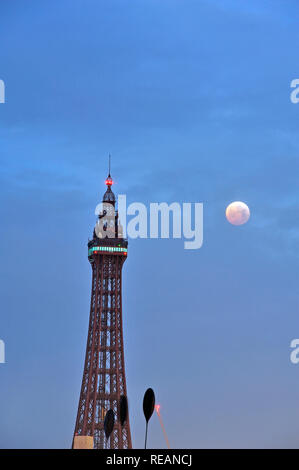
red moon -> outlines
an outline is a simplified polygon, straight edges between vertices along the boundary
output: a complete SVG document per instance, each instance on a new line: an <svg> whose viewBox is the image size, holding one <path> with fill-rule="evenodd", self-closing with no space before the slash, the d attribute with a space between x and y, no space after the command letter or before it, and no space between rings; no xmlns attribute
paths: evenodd
<svg viewBox="0 0 299 470"><path fill-rule="evenodd" d="M249 219L250 217L250 211L247 205L244 203L240 201L235 201L228 205L226 209L226 217L229 222L233 225L242 225L246 223Z"/></svg>

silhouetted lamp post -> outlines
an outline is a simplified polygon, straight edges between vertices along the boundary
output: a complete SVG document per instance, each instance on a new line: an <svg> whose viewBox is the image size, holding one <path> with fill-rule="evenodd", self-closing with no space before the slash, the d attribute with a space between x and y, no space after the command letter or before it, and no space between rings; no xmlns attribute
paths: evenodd
<svg viewBox="0 0 299 470"><path fill-rule="evenodd" d="M154 392L152 388L148 388L145 393L143 401L143 410L146 421L145 442L145 450L146 448L147 441L148 423L153 413L155 405L155 396Z"/></svg>

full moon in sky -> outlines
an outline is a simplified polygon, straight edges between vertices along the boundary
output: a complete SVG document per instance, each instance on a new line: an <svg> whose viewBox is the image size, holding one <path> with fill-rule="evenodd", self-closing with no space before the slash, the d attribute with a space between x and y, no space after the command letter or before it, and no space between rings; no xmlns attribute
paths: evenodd
<svg viewBox="0 0 299 470"><path fill-rule="evenodd" d="M234 225L242 225L246 223L249 219L250 215L250 211L247 205L244 203L240 201L235 201L228 205L226 209L226 217L229 222Z"/></svg>

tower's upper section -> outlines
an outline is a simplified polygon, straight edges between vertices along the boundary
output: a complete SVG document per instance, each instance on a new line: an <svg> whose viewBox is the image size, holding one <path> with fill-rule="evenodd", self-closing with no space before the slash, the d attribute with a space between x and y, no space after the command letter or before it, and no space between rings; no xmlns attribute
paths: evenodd
<svg viewBox="0 0 299 470"><path fill-rule="evenodd" d="M123 236L123 228L120 222L117 208L116 207L116 198L111 188L113 184L113 180L110 173L110 156L109 158L109 172L105 182L107 188L102 200L101 208L98 214L98 219L94 228L93 235L93 239L88 244L90 253L98 254L99 252L103 252L105 248L109 247L109 253L126 255L127 241Z"/></svg>

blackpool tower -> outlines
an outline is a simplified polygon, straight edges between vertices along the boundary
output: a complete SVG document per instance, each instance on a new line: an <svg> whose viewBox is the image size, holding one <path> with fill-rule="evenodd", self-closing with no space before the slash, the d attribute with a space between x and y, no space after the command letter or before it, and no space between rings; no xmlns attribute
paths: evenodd
<svg viewBox="0 0 299 470"><path fill-rule="evenodd" d="M88 257L92 270L92 279L90 313L85 362L74 437L84 436L92 440L94 449L128 449L132 447L129 420L128 416L122 427L118 416L121 396L127 396L126 385L122 320L122 270L123 264L127 257L128 242L123 237L114 194L111 188L113 181L109 173L106 182L107 189L103 197L102 206L93 234L93 238L88 243ZM109 409L113 410L115 418L114 427L110 437L106 439L104 428L104 420L106 413Z"/></svg>

